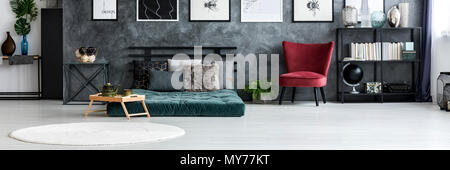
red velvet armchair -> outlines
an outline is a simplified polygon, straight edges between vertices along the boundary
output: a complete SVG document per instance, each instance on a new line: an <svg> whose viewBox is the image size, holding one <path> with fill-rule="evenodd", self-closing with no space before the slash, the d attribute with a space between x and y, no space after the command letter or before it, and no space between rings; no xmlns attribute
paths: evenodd
<svg viewBox="0 0 450 170"><path fill-rule="evenodd" d="M317 95L318 88L320 88L321 95L324 103L326 103L326 99L325 94L323 87L327 86L327 77L333 51L335 43L333 42L328 43L324 44L311 44L295 43L283 41L283 45L285 56L285 60L287 68L287 73L280 76L279 84L282 88L281 95L279 101L281 106L286 87L293 87L292 102L296 101L295 100L296 87L313 87L316 106L319 106Z"/></svg>

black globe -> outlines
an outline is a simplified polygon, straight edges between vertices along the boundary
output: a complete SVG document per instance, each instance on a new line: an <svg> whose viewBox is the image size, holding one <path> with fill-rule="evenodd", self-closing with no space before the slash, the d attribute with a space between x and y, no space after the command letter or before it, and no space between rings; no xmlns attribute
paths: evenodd
<svg viewBox="0 0 450 170"><path fill-rule="evenodd" d="M348 65L344 66L343 75L344 81L349 84L352 85L356 85L361 82L361 81L363 78L363 72L362 68L357 65L353 64L346 64Z"/></svg>

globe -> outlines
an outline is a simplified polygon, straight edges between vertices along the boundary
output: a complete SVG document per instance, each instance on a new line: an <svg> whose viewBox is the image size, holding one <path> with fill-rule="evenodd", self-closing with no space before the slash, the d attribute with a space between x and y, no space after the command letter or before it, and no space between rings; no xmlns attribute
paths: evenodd
<svg viewBox="0 0 450 170"><path fill-rule="evenodd" d="M345 65L343 71L343 73L344 83L352 87L353 87L353 91L351 93L355 94L359 94L355 87L359 85L359 84L363 78L363 72L362 68L357 65L348 63L350 64Z"/></svg>

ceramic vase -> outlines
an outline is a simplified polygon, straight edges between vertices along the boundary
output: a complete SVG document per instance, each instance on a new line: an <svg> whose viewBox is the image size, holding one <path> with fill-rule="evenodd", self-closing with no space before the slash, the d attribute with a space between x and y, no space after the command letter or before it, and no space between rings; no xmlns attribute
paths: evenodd
<svg viewBox="0 0 450 170"><path fill-rule="evenodd" d="M6 56L12 56L14 54L16 47L15 43L11 36L10 37L10 32L7 32L7 38L2 45L1 50L2 50L2 54Z"/></svg>
<svg viewBox="0 0 450 170"><path fill-rule="evenodd" d="M400 22L401 16L400 10L396 7L398 6L394 6L389 10L388 15L388 22L390 26L396 28L400 26Z"/></svg>
<svg viewBox="0 0 450 170"><path fill-rule="evenodd" d="M373 12L371 16L371 21L373 29L374 28L382 28L384 26L386 19L386 15L381 11L375 11L377 12Z"/></svg>
<svg viewBox="0 0 450 170"><path fill-rule="evenodd" d="M408 3L399 3L399 9L401 14L400 23L400 27L409 27L409 8L410 4Z"/></svg>
<svg viewBox="0 0 450 170"><path fill-rule="evenodd" d="M358 23L358 10L354 7L350 6L346 6L342 11L343 19L343 23L346 28L354 28Z"/></svg>

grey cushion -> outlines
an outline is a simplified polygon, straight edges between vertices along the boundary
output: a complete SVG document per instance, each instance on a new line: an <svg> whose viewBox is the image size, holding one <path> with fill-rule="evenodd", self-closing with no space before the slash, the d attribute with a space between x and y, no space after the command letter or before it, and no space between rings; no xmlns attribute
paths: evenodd
<svg viewBox="0 0 450 170"><path fill-rule="evenodd" d="M183 90L183 89L178 90L173 87L171 81L172 76L174 73L175 72L161 71L151 71L150 74L149 90L161 92L184 91ZM181 73L180 79L179 79L181 83L183 81L183 77Z"/></svg>

